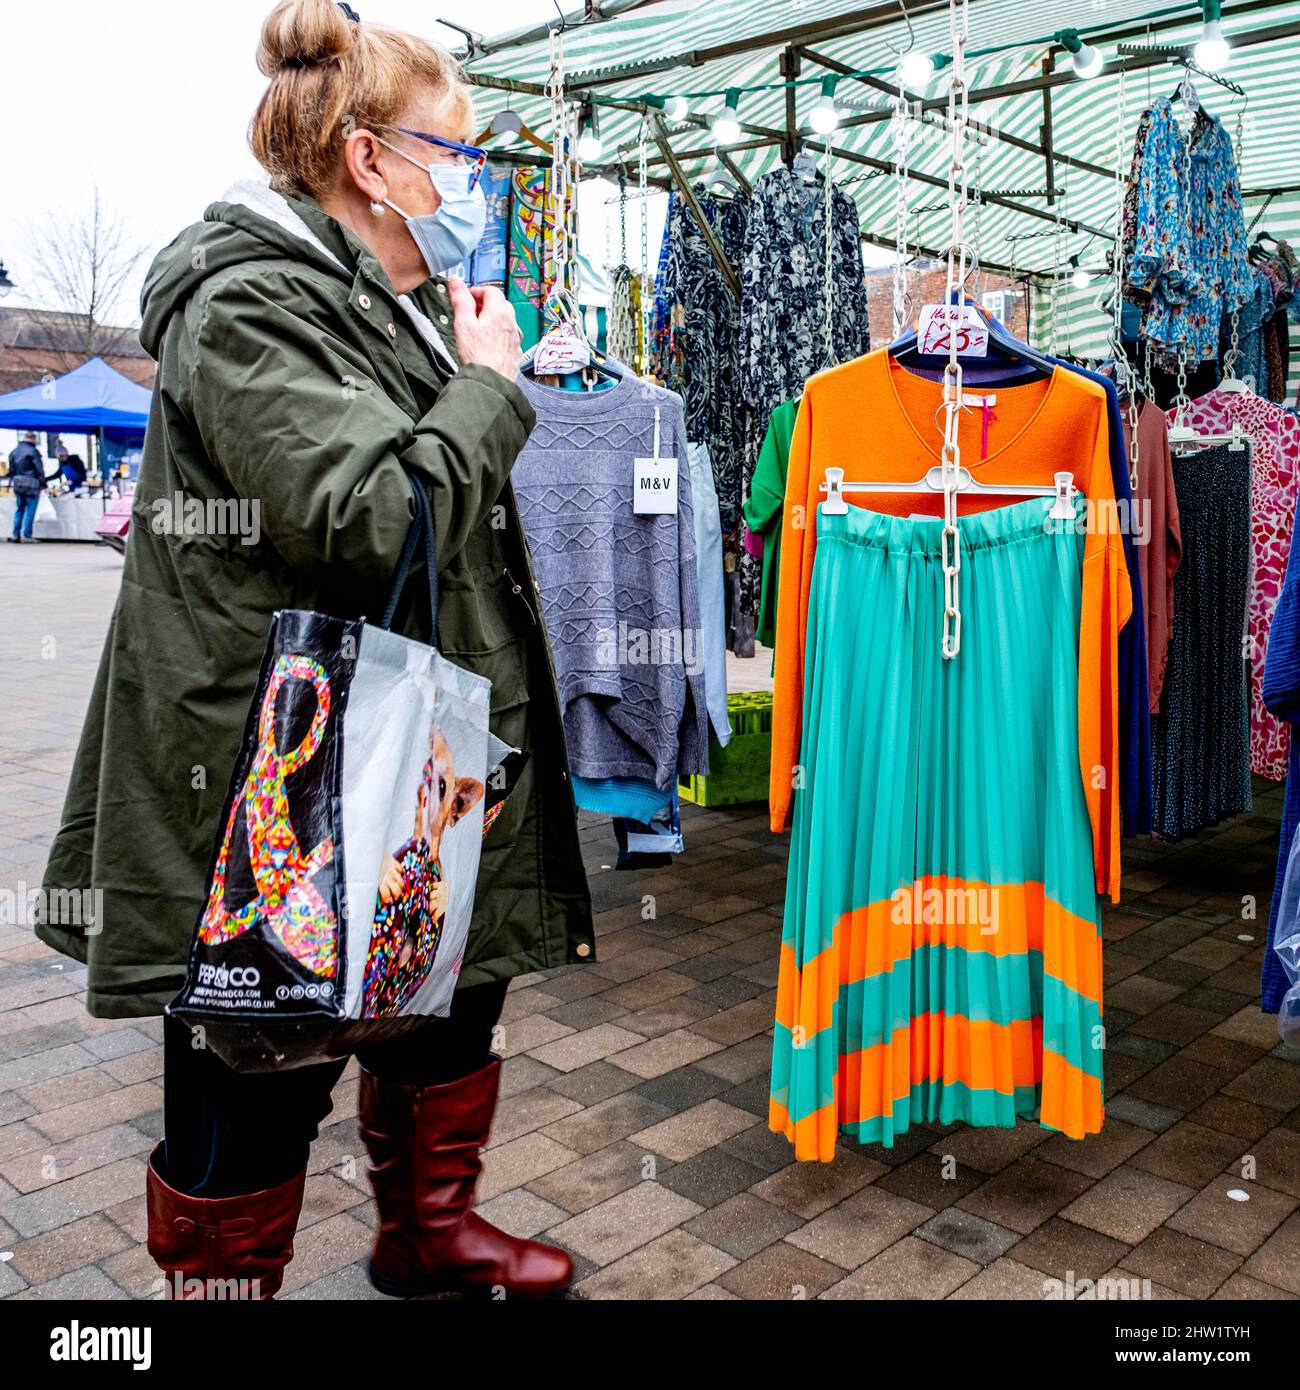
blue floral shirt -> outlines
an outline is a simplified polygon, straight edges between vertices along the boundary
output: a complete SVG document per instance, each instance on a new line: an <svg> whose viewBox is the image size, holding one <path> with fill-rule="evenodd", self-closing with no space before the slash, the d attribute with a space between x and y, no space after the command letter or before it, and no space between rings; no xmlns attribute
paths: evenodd
<svg viewBox="0 0 1300 1390"><path fill-rule="evenodd" d="M1139 177L1136 236L1129 274L1130 286L1151 296L1144 320L1144 334L1154 345L1172 352L1185 352L1189 365L1217 358L1222 317L1251 298L1255 289L1247 256L1238 177L1230 139L1219 120L1200 113L1189 142L1178 127L1170 98L1161 98L1150 109L1150 122L1142 127L1145 140Z"/></svg>

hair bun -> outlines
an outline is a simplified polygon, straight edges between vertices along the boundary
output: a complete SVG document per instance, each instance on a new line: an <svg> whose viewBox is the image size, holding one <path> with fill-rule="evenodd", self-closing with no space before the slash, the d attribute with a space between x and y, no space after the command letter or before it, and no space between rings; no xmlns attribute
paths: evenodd
<svg viewBox="0 0 1300 1390"><path fill-rule="evenodd" d="M282 0L267 18L262 29L257 58L259 70L269 78L286 69L306 68L338 61L350 52L357 38L358 27L333 0Z"/></svg>

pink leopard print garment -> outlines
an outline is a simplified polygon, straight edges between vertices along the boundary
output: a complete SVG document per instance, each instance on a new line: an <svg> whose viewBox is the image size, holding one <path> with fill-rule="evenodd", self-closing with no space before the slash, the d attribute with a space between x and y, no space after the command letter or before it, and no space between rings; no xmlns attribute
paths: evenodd
<svg viewBox="0 0 1300 1390"><path fill-rule="evenodd" d="M1251 670L1251 768L1253 773L1278 781L1285 779L1289 746L1289 726L1266 711L1262 697L1262 681L1269 629L1282 586L1291 544L1300 469L1300 420L1254 392L1236 393L1214 390L1192 402L1183 421L1199 431L1228 431L1235 422L1252 443L1251 483L1252 569L1248 606ZM1170 424L1175 423L1176 411L1169 411Z"/></svg>

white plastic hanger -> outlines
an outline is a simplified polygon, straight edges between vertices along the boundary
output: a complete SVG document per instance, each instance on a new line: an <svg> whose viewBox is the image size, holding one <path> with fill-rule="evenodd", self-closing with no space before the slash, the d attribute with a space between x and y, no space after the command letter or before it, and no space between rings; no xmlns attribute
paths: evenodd
<svg viewBox="0 0 1300 1390"><path fill-rule="evenodd" d="M1248 381L1238 378L1234 375L1222 378L1216 389L1225 393L1232 393L1253 394L1253 388Z"/></svg>
<svg viewBox="0 0 1300 1390"><path fill-rule="evenodd" d="M821 506L826 515L844 515L849 510L844 495L851 492L866 493L944 493L943 469L935 464L921 478L911 482L844 482L844 469L834 467L825 469L825 481L819 488L827 497ZM968 469L959 466L956 491L977 496L1032 497L1055 497L1055 502L1049 514L1051 519L1072 520L1075 514L1073 474L1069 472L1056 472L1053 486L1009 484L985 484L975 480Z"/></svg>
<svg viewBox="0 0 1300 1390"><path fill-rule="evenodd" d="M1244 451L1246 444L1246 436L1235 421L1230 432L1221 432L1199 433L1189 425L1175 424L1169 429L1168 440L1171 447L1189 444L1199 446L1227 445L1234 452Z"/></svg>

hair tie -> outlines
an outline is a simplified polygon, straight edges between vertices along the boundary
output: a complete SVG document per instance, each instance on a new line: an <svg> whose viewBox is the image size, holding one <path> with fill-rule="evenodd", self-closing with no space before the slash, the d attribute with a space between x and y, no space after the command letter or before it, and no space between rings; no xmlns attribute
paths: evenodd
<svg viewBox="0 0 1300 1390"><path fill-rule="evenodd" d="M340 2L338 7L351 22L360 24L361 20L359 14L354 10L350 4Z"/></svg>

